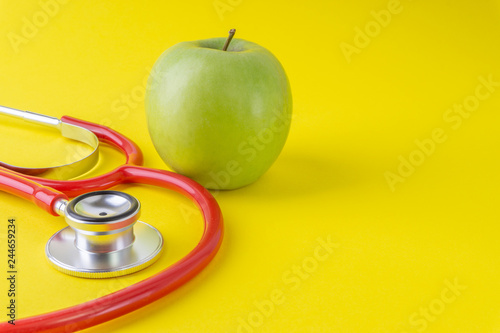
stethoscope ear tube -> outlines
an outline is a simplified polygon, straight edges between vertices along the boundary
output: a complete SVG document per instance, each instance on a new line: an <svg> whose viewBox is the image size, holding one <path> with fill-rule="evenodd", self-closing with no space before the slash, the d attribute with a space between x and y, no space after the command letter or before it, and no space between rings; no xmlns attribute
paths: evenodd
<svg viewBox="0 0 500 333"><path fill-rule="evenodd" d="M89 146L92 151L88 154L84 154L77 159L64 164L41 167L25 167L12 165L4 162L0 162L0 166L17 172L24 175L29 175L44 178L63 180L71 179L79 176L94 168L99 159L99 139L92 131L82 126L69 123L47 115L0 106L0 115L5 115L31 123L35 124L58 131L63 137L83 143Z"/></svg>
<svg viewBox="0 0 500 333"><path fill-rule="evenodd" d="M100 142L109 144L123 153L126 159L125 163L133 165L142 165L143 161L143 155L139 147L132 141L123 135L105 126L94 124L94 123L67 116L63 116L61 119L62 122L76 126L82 127L90 131L96 135Z"/></svg>
<svg viewBox="0 0 500 333"><path fill-rule="evenodd" d="M157 274L147 279L116 292L86 303L49 313L17 320L15 327L6 323L0 323L0 331L4 332L23 331L33 331L68 332L80 330L111 320L140 308L164 296L182 285L191 279L205 267L216 254L221 244L223 235L223 218L219 207L214 197L203 187L189 178L171 172L135 166L125 165L115 170L122 176L125 183L140 183L154 185L176 191L188 197L194 201L202 212L205 226L203 235L197 246L181 260ZM47 207L57 201L58 194L54 191L47 194L47 199L43 195L37 199L37 204ZM24 198L28 195L21 191Z"/></svg>
<svg viewBox="0 0 500 333"><path fill-rule="evenodd" d="M75 180L65 181L54 179L43 178L27 175L22 175L14 171L9 170L0 166L0 171L5 170L10 174L16 174L56 190L64 193L70 197L75 197L91 191L106 189L116 185L122 182L123 176L120 172L120 168L93 178L79 179ZM139 147L131 140L122 134L105 126L99 125L72 117L67 116L63 116L60 121L76 126L82 127L94 133L100 142L108 144L120 151L124 154L126 161L126 165L142 165L143 161L143 155Z"/></svg>

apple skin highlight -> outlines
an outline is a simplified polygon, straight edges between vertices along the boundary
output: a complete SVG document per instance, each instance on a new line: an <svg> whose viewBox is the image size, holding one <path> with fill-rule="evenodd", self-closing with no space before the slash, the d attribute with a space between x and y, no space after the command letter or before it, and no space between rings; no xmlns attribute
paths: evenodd
<svg viewBox="0 0 500 333"><path fill-rule="evenodd" d="M266 49L254 43L234 38L227 50L222 51L226 38L214 38L176 44L163 53L154 66L148 82L145 104L150 136L157 151L166 164L175 171L191 178L210 189L235 189L253 183L269 169L280 153L288 137L292 112L292 99L290 85L284 69L274 55Z"/></svg>

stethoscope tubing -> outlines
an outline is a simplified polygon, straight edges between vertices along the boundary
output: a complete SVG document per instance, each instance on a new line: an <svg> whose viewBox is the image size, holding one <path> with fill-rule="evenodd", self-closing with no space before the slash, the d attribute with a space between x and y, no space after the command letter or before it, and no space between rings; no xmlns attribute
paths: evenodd
<svg viewBox="0 0 500 333"><path fill-rule="evenodd" d="M14 172L0 169L0 180L10 179L9 188L4 184L3 189L25 198L29 197L38 205L54 215L55 211L51 205L57 200L66 196L73 197L90 191L107 189L122 183L138 183L159 186L183 194L196 203L202 213L204 221L204 231L201 239L196 247L178 262L149 278L113 293L85 303L49 313L17 320L15 326L5 323L0 323L0 332L71 332L91 327L127 314L161 298L190 280L206 267L220 248L223 236L223 219L218 203L208 190L189 178L169 171L142 167L134 164L142 163L142 154L139 148L124 136L110 129L69 117L63 117L65 121L76 122L81 126L83 122L88 127L96 126L93 130L101 140L125 152L128 164L123 165L108 173L91 179L68 181L57 181L32 177L20 177ZM30 191L38 186L42 189L36 189L41 195L33 200Z"/></svg>

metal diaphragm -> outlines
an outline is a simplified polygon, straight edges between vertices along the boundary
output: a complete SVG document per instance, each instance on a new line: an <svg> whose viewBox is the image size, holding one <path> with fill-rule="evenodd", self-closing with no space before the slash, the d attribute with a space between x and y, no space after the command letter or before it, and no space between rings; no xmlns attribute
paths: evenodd
<svg viewBox="0 0 500 333"><path fill-rule="evenodd" d="M163 246L163 239L160 232L149 224L139 221L141 205L137 199L126 193L115 191L96 191L79 196L65 205L64 210L64 215L69 226L59 231L50 238L46 246L46 254L53 267L67 274L80 277L95 278L103 278L120 276L132 273L142 269L154 263L158 258Z"/></svg>

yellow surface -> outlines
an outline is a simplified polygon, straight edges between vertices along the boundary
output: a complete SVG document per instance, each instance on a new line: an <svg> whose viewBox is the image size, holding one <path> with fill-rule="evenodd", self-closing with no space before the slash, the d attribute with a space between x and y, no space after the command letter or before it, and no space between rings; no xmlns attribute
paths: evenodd
<svg viewBox="0 0 500 333"><path fill-rule="evenodd" d="M147 72L165 49L181 41L225 36L230 28L237 28L237 36L265 46L278 57L289 75L294 99L294 117L289 139L277 162L257 183L239 190L216 194L225 217L226 236L219 254L204 272L183 287L150 306L87 332L500 332L500 265L498 191L500 161L499 157L500 85L484 86L480 80L500 81L500 2L494 1L294 1L237 0L179 1L71 1L48 10L54 14L45 21L39 1L0 1L0 104L59 117L66 114L107 125L129 136L143 148L148 167L167 168L157 155L147 133L142 94ZM196 243L202 232L200 215L179 195L148 187L122 187L143 202L142 219L158 227L166 238L166 249L160 260L147 270L127 277L97 281L68 277L50 268L44 257L45 241L65 224L19 198L0 193L0 276L6 275L7 253L5 242L8 217L16 217L18 232L18 316L25 317L69 306L112 292L160 271L186 254ZM20 124L2 119L0 127L0 160L28 165L64 158L78 149L36 127L31 138ZM118 153L106 148L101 155L106 160L92 174L99 174L123 163ZM473 112L459 116L448 109L464 103ZM0 284L2 314L7 303L5 277ZM39 27L31 31L24 26L35 17ZM418 167L402 166L401 159L412 159ZM334 242L328 250L320 246L317 239ZM424 155L415 140L425 143L428 155ZM369 29L369 40L359 35L359 29ZM374 22L376 16L385 23L383 27Z"/></svg>

